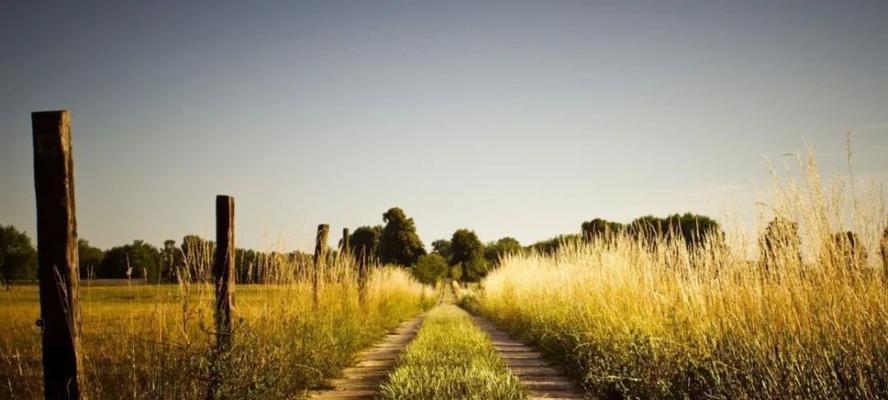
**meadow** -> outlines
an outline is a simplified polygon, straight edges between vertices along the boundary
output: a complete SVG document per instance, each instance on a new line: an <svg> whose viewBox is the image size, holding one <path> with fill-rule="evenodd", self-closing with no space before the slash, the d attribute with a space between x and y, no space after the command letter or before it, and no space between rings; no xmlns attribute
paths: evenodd
<svg viewBox="0 0 888 400"><path fill-rule="evenodd" d="M879 188L864 188L859 181L843 179L823 183L812 157L800 160L798 173L789 178L776 179L763 200L758 232L765 232L769 221L785 221L770 225L770 240L751 240L740 228L697 248L679 240L647 239L618 232L583 243L566 244L553 254L527 253L512 255L482 282L482 290L466 295L462 301L492 319L514 335L533 342L567 366L583 384L592 398L725 399L874 399L888 397L888 272L883 256L886 209ZM843 231L855 231L856 241L844 240Z"/></svg>
<svg viewBox="0 0 888 400"><path fill-rule="evenodd" d="M92 287L85 280L81 289L82 333L86 394L92 399L142 398L202 398L207 395L209 375L220 376L222 384L215 395L226 398L298 398L351 363L353 354L378 339L400 322L416 315L434 304L435 298L427 288L417 283L401 269L372 267L363 304L359 300L358 285L353 266L338 260L323 277L318 304L313 306L310 281L298 276L268 284L238 285L236 290L234 346L225 356L214 355L213 287L204 283L161 284L136 284ZM40 314L36 286L13 286L0 294L0 367L0 398L26 399L42 397L40 333L34 322Z"/></svg>
<svg viewBox="0 0 888 400"><path fill-rule="evenodd" d="M813 156L799 161L797 174L775 179L761 201L757 228L750 233L740 225L692 244L682 236L622 229L563 243L553 252L531 247L505 255L481 283L455 286L460 306L492 320L511 335L535 345L582 384L589 398L622 399L873 399L888 398L888 240L885 234L886 208L880 189L855 178L824 180L819 176ZM467 313L448 302L433 309L442 294L415 281L406 268L372 266L366 285L360 282L354 259L332 256L320 274L318 303L312 301L312 260L281 257L276 252L248 270L247 279L266 283L236 286L234 346L224 354L214 353L213 287L199 277L208 275L210 251L198 261L187 259L175 285L123 280L107 286L82 281L81 294L85 394L94 399L141 398L207 398L211 376L220 378L213 398L264 399L303 398L353 363L355 354L375 342L400 323L428 311L420 330L377 391L385 399L521 399L529 397L482 330L476 327ZM12 286L0 293L0 398L39 398L43 394L37 286Z"/></svg>

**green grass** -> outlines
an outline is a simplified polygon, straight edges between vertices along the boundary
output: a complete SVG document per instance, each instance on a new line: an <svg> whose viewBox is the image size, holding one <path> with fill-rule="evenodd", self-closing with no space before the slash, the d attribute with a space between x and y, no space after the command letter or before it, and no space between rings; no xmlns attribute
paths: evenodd
<svg viewBox="0 0 888 400"><path fill-rule="evenodd" d="M219 391L228 398L291 399L320 384L324 378L337 375L341 369L350 364L354 353L377 340L403 320L413 317L435 303L430 293L400 270L376 270L368 286L367 305L359 306L355 280L347 277L323 283L319 306L313 310L309 283L302 281L263 285L237 285L235 342L230 354L212 366L214 336L212 315L213 287L203 284L165 285L102 286L81 288L82 334L86 394L92 399L145 398L162 399L188 399L205 397L211 368L221 371L223 384ZM40 313L36 286L16 286L0 294L0 398L42 398L42 376L40 334L34 323Z"/></svg>
<svg viewBox="0 0 888 400"><path fill-rule="evenodd" d="M399 366L391 375L389 382L382 387L383 399L482 399L486 400L525 399L526 395L495 350L489 338L473 324L468 314L457 306L446 304L430 311L415 339L407 348Z"/></svg>

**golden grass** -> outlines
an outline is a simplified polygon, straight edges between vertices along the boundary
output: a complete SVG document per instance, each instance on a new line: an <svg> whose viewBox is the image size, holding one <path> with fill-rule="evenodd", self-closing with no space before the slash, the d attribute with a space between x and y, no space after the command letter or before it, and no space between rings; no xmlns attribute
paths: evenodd
<svg viewBox="0 0 888 400"><path fill-rule="evenodd" d="M886 217L883 198L875 191L866 191L842 181L823 187L812 157L800 162L801 179L776 180L761 227L774 216L798 223L800 244L777 240L769 265L748 255L748 243L716 242L700 249L690 249L683 243L662 241L651 247L625 235L568 247L553 255L527 254L510 257L482 283L483 289L477 301L481 310L513 333L533 340L549 352L563 358L592 395L607 398L792 398L815 399L888 397L888 277L879 250ZM833 233L853 229L867 250L834 240Z"/></svg>
<svg viewBox="0 0 888 400"><path fill-rule="evenodd" d="M211 369L223 377L219 395L229 398L295 398L348 365L354 353L377 339L400 322L417 314L434 303L434 296L399 268L373 268L369 280L365 305L359 304L357 279L349 262L338 260L325 273L318 307L312 308L311 283L302 275L289 272L306 269L291 265L270 284L237 286L235 338L230 354L213 363L213 287L202 283L92 287L82 287L82 337L86 393L92 399L147 398L181 399L205 397ZM33 324L40 314L36 286L22 286L0 294L0 398L40 398L42 393L39 332Z"/></svg>

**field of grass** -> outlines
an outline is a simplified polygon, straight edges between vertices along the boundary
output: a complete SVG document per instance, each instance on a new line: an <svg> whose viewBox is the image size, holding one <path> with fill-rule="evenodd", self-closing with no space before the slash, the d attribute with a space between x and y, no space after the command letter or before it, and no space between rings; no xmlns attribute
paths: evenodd
<svg viewBox="0 0 888 400"><path fill-rule="evenodd" d="M317 385L326 377L332 376L349 364L354 353L377 339L400 322L416 315L434 303L434 296L400 269L374 269L368 285L366 305L359 305L356 279L347 273L329 274L323 283L318 307L312 308L311 285L304 279L265 285L238 285L236 295L235 341L229 355L213 364L213 289L208 284L152 285L82 287L82 338L86 394L93 399L143 398L176 399L205 397L211 368L222 377L221 395L227 398L298 398L306 389ZM42 397L42 372L40 358L40 334L34 323L40 314L36 286L13 286L11 290L0 293L0 398L32 399Z"/></svg>
<svg viewBox="0 0 888 400"><path fill-rule="evenodd" d="M803 163L801 178L777 183L768 203L770 215L797 222L801 244L788 240L777 243L767 267L740 243L719 242L694 250L679 242L644 243L625 235L567 247L552 255L524 254L505 259L502 267L488 276L474 305L513 334L534 341L547 352L560 358L576 373L591 396L605 398L785 399L888 398L888 277L878 250L886 218L883 198L850 191L854 184L823 187L812 163ZM835 241L834 232L854 229L866 250Z"/></svg>
<svg viewBox="0 0 888 400"><path fill-rule="evenodd" d="M475 326L466 312L451 304L444 304L430 311L415 339L408 347L398 367L390 376L390 381L382 387L382 397L386 399L426 399L433 400L466 399L489 400L524 399L526 395L522 392L517 380L508 370L485 333Z"/></svg>

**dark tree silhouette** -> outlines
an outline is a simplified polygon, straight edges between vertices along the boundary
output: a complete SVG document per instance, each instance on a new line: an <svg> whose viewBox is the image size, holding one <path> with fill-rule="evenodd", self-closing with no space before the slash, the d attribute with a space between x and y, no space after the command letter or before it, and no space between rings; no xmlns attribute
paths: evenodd
<svg viewBox="0 0 888 400"><path fill-rule="evenodd" d="M431 243L432 248L434 253L441 255L449 264L449 262L452 256L451 243L449 240L444 239L440 239Z"/></svg>
<svg viewBox="0 0 888 400"><path fill-rule="evenodd" d="M866 249L861 242L858 236L852 230L833 234L831 238L832 241L831 246L826 246L823 250L829 258L828 262L830 262L844 270L850 272L854 271L861 272L861 268L866 265L867 256Z"/></svg>
<svg viewBox="0 0 888 400"><path fill-rule="evenodd" d="M506 255L518 253L522 250L522 247L516 239L509 237L504 237L495 242L491 242L486 245L484 251L484 256L489 265L496 266L500 265L500 260Z"/></svg>
<svg viewBox="0 0 888 400"><path fill-rule="evenodd" d="M0 281L5 280L36 279L37 273L37 253L28 236L24 231L18 231L15 227L11 226L0 226Z"/></svg>
<svg viewBox="0 0 888 400"><path fill-rule="evenodd" d="M101 249L91 246L87 240L79 238L78 243L79 273L81 278L85 279L94 278L95 276L95 271L101 264L104 257L104 253Z"/></svg>
<svg viewBox="0 0 888 400"><path fill-rule="evenodd" d="M379 259L384 263L390 263L405 266L413 265L419 257L425 254L425 250L422 242L416 232L415 224L412 218L408 218L401 208L394 207L383 214L383 219L386 223L381 236L379 247Z"/></svg>
<svg viewBox="0 0 888 400"><path fill-rule="evenodd" d="M420 257L412 271L415 278L419 281L426 284L434 284L447 276L449 272L449 266L442 256L437 253L431 253Z"/></svg>
<svg viewBox="0 0 888 400"><path fill-rule="evenodd" d="M581 236L576 234L571 234L567 235L560 235L550 239L536 242L526 247L529 250L538 252L542 254L555 254L564 244L576 244L581 242Z"/></svg>
<svg viewBox="0 0 888 400"><path fill-rule="evenodd" d="M452 256L450 262L452 266L460 265L462 270L462 280L468 282L477 282L486 275L488 268L486 260L484 258L484 247L482 243L474 232L467 229L460 229L455 232L451 238L452 250Z"/></svg>
<svg viewBox="0 0 888 400"><path fill-rule="evenodd" d="M146 280L150 282L158 282L161 277L161 267L162 263L160 251L155 247L140 240L136 240L131 244L111 248L106 252L102 262L96 272L97 278L109 278L118 279L129 278Z"/></svg>
<svg viewBox="0 0 888 400"><path fill-rule="evenodd" d="M181 249L183 258L182 279L193 281L210 281L210 271L215 251L215 243L202 238L196 235L187 235L182 238Z"/></svg>
<svg viewBox="0 0 888 400"><path fill-rule="evenodd" d="M777 273L777 267L783 263L794 263L801 266L801 242L797 223L784 218L778 217L770 221L759 241L762 264L766 273Z"/></svg>
<svg viewBox="0 0 888 400"><path fill-rule="evenodd" d="M376 259L383 228L380 224L372 227L368 226L363 226L359 227L351 234L350 243L350 251L359 261L366 260L371 260Z"/></svg>
<svg viewBox="0 0 888 400"><path fill-rule="evenodd" d="M664 218L660 218L653 216L647 216L641 217L631 222L626 229L629 234L647 245L655 245L659 239L668 243L681 239L690 248L701 246L717 238L721 239L723 235L718 223L713 219L703 215L697 215L689 213L682 214L674 214Z"/></svg>
<svg viewBox="0 0 888 400"><path fill-rule="evenodd" d="M184 257L180 248L176 244L175 240L169 239L164 241L161 251L161 262L164 280L170 282L176 281L178 276L178 269L184 265Z"/></svg>
<svg viewBox="0 0 888 400"><path fill-rule="evenodd" d="M622 232L624 228L622 224L605 220L603 219L597 218L590 221L583 222L581 226L581 232L584 239L590 241L600 238L609 238Z"/></svg>

